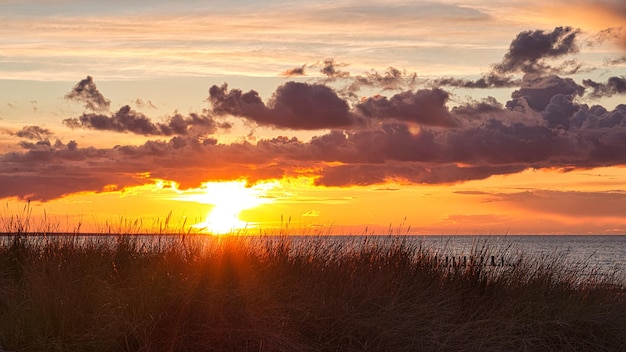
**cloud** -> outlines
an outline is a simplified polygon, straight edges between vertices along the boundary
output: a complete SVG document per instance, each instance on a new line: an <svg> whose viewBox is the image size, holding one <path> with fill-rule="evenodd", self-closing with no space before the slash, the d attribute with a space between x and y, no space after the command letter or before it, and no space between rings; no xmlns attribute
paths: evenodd
<svg viewBox="0 0 626 352"><path fill-rule="evenodd" d="M608 41L626 50L626 29L623 27L610 27L600 31L587 41L587 45L592 48L598 45L600 45ZM605 65L618 65L626 62L626 55L622 56L614 57L609 57L605 58ZM626 21L626 11L622 11L623 21ZM615 14L615 9L607 8Z"/></svg>
<svg viewBox="0 0 626 352"><path fill-rule="evenodd" d="M125 105L112 115L106 115L94 113L84 113L80 117L64 119L63 124L71 128L82 128L98 130L105 130L119 132L129 132L140 135L161 135L165 136L180 135L187 135L192 128L199 128L206 133L212 133L217 130L218 124L210 116L193 113L186 117L176 114L170 117L163 123L154 123L148 117L134 110L129 106Z"/></svg>
<svg viewBox="0 0 626 352"><path fill-rule="evenodd" d="M451 78L453 77L433 79L432 84L437 87L440 86L449 86L467 88L479 88L483 89L490 88L512 87L519 86L520 80L512 77L499 74L492 72L481 77L475 80L470 80L459 78Z"/></svg>
<svg viewBox="0 0 626 352"><path fill-rule="evenodd" d="M308 130L348 127L355 123L355 116L351 114L348 103L337 95L333 89L325 85L294 82L287 82L277 88L273 95L266 105L259 96L257 92L252 90L245 93L238 89L228 90L227 84L220 86L213 85L209 90L209 100L212 104L214 113L219 115L228 114L246 118L260 125L271 126L279 128L286 128Z"/></svg>
<svg viewBox="0 0 626 352"><path fill-rule="evenodd" d="M329 58L313 66L316 67L320 67L320 73L325 75L331 80L338 78L346 78L350 76L350 73L346 71L342 71L337 68L340 67L347 66L347 64L341 63L336 63L333 58Z"/></svg>
<svg viewBox="0 0 626 352"><path fill-rule="evenodd" d="M367 117L376 118L380 120L392 119L425 125L451 127L457 124L451 116L445 106L445 104L449 98L449 94L441 89L436 88L413 91L407 91L399 93L389 98L380 95L364 99L355 108Z"/></svg>
<svg viewBox="0 0 626 352"><path fill-rule="evenodd" d="M280 75L284 77L304 76L306 75L305 71L306 65L302 65L301 67L297 67L288 69L282 72Z"/></svg>
<svg viewBox="0 0 626 352"><path fill-rule="evenodd" d="M317 185L339 186L380 184L390 180L411 183L447 184L518 172L530 168L559 168L564 170L626 164L626 105L620 105L611 111L601 107L575 103L572 99L580 89L566 78L546 77L541 79L527 79L525 87L537 88L524 94L514 93L517 104L506 106L493 98L469 102L448 110L443 103L447 100L446 92L436 89L401 92L389 98L377 98L364 105L371 109L368 118L380 122L353 128L352 121L349 129L329 131L307 141L285 136L259 140L256 144L246 142L223 145L212 139L202 139L189 135L176 135L168 141L148 141L141 146L124 145L108 149L80 148L73 142L67 143L42 141L22 144L24 151L4 154L0 158L0 177L8 183L3 195L45 200L74 192L118 189L147 181L141 175L149 172L150 178L176 181L182 188L199 186L204 181L246 178L251 182L274 178L307 176L314 178ZM245 97L245 93L222 86L213 88L212 97L219 98L223 108L250 114L249 107L237 105L256 101ZM145 123L139 127L121 122L119 130L154 131L157 125ZM55 189L22 187L21 179L54 185ZM430 121L420 115L431 109L443 119ZM261 108L272 110L274 105L265 106L254 92L250 97L257 98ZM412 131L410 123L423 123L418 132ZM453 127L442 127L440 121L456 121ZM273 100L288 99L281 93L276 93ZM310 126L300 118L293 118L300 125ZM73 184L61 183L69 174ZM315 85L298 85L306 90ZM528 105L527 100L533 102L534 109ZM405 110L415 114L402 115Z"/></svg>
<svg viewBox="0 0 626 352"><path fill-rule="evenodd" d="M126 145L109 148L78 147L75 142L61 143L40 142L23 145L24 151L0 154L0 178L7 187L3 187L0 195L45 200L76 192L113 190L149 182L143 175L150 174L149 178L176 181L181 189L199 186L202 182L246 177L250 182L275 178L304 176L314 178L317 185L338 186L379 184L389 180L413 183L446 184L486 178L493 175L514 173L531 168L589 168L597 166L626 164L626 106L619 106L613 111L584 105L574 106L575 112L568 116L569 124L554 126L545 119L542 112L512 110L490 101L465 104L461 115L454 107L449 113L460 122L455 128L422 127L419 133L412 132L407 124L401 121L390 121L365 129L328 132L306 141L288 137L261 139L255 144L245 142L222 145L211 139L200 139L190 136L174 136L168 141L148 141L140 146ZM473 116L471 109L476 109L477 116Z"/></svg>
<svg viewBox="0 0 626 352"><path fill-rule="evenodd" d="M20 130L12 134L18 137L33 140L43 141L53 136L53 133L48 129L37 126L32 125L30 126L25 126Z"/></svg>
<svg viewBox="0 0 626 352"><path fill-rule="evenodd" d="M99 91L91 76L88 76L76 84L69 93L65 94L65 99L83 103L86 109L93 111L107 111L110 106L110 101L103 96Z"/></svg>
<svg viewBox="0 0 626 352"><path fill-rule="evenodd" d="M386 71L382 73L373 70L362 75L357 75L352 77L352 83L345 89L349 94L358 91L364 87L379 88L383 90L397 90L410 88L414 88L418 82L416 73L409 73L405 70L401 70L393 67L388 67Z"/></svg>
<svg viewBox="0 0 626 352"><path fill-rule="evenodd" d="M583 65L574 59L562 60L564 56L579 53L579 47L576 42L578 36L582 33L580 29L575 29L571 27L557 27L550 31L538 30L521 32L513 39L507 52L501 62L493 64L489 72L476 79L470 79L450 77L444 77L427 80L431 86L436 87L447 86L465 88L485 89L492 88L506 88L519 86L522 81L512 75L520 73L537 76L549 74L573 74L582 71ZM334 81L339 78L351 81L341 92L348 96L352 96L363 87L379 88L387 90L414 88L418 83L417 75L390 66L383 74L374 71L360 75L352 75L348 72L339 70L338 66L348 66L344 63L337 64L332 57L309 67L321 67L320 72L327 77L319 82L326 83ZM621 28L610 28L600 32L586 44L600 43L621 33ZM289 77L304 74L304 66L285 71L281 75ZM549 64L549 60L561 59L559 65ZM621 59L610 61L614 64L619 63Z"/></svg>
<svg viewBox="0 0 626 352"><path fill-rule="evenodd" d="M145 101L141 99L136 99L134 102L135 105L139 108L149 108L154 109L158 108L150 101L151 100Z"/></svg>
<svg viewBox="0 0 626 352"><path fill-rule="evenodd" d="M515 105L517 100L524 99L528 104L532 108L536 111L544 111L553 97L557 95L562 95L571 99L577 96L581 96L584 92L584 87L580 86L573 80L569 78L564 78L554 75L543 76L533 75L525 75L520 88L512 93L513 100L506 105L510 107Z"/></svg>
<svg viewBox="0 0 626 352"><path fill-rule="evenodd" d="M342 78L349 86L379 88L380 92L355 102L324 83L284 82L265 102L256 90L229 89L227 84L210 86L208 99L212 108L197 114L173 115L158 123L126 105L114 113L90 112L62 121L69 127L134 133L145 136L159 136L158 140L149 139L140 145L120 145L109 148L82 147L75 142L52 141L53 131L37 126L27 126L12 135L23 138L18 145L21 149L0 155L0 196L48 200L72 193L117 190L162 179L176 182L181 189L200 186L202 182L245 178L250 182L285 177L309 177L319 186L375 185L390 181L421 184L451 184L534 169L572 170L626 164L626 105L621 104L612 109L585 103L585 99L595 95L620 94L624 77L610 78L605 84L583 79L582 85L571 78L557 76L549 59L561 59L577 50L575 42L578 30L560 27L552 31L531 31L518 34L498 69L471 84L486 88L517 83L507 102L490 97L457 103L442 88L405 89L405 85L420 84L414 75L391 67L383 73L374 71L361 75L342 74L341 65L330 59L321 64L327 78ZM281 136L224 144L206 134L229 126L218 119L223 115L237 116L257 125L281 129ZM305 141L286 134L301 130L318 130L316 136ZM447 84L455 85L471 81L457 80Z"/></svg>
<svg viewBox="0 0 626 352"><path fill-rule="evenodd" d="M608 97L619 94L626 94L626 76L618 77L614 76L609 78L606 83L602 83L596 82L590 79L583 80L583 85L592 89L592 92L588 93L590 97L595 98Z"/></svg>
<svg viewBox="0 0 626 352"><path fill-rule="evenodd" d="M519 73L535 75L554 74L572 74L578 72L582 69L582 65L573 59L567 60L562 60L558 66L551 66L546 60L553 59L558 59L564 56L577 53L580 49L576 43L576 38L582 31L568 27L557 27L550 32L540 30L520 32L511 43L508 51L500 63L493 64L491 71L474 80L460 78L446 77L432 80L432 86L449 86L467 88L478 88L483 89L490 88L513 87L517 86L522 82L510 75Z"/></svg>
<svg viewBox="0 0 626 352"><path fill-rule="evenodd" d="M22 147L28 150L24 152L11 152L0 155L0 166L12 168L0 170L0 183L9 186L0 188L0 198L11 197L45 201L61 197L68 194L90 191L114 190L141 184L141 180L128 175L123 171L128 171L128 167L118 167L118 172L113 168L105 168L91 163L106 165L111 155L110 151L89 147L80 149L75 142L71 141L65 144L57 140L53 145L48 141L39 141L35 143L22 143Z"/></svg>
<svg viewBox="0 0 626 352"><path fill-rule="evenodd" d="M602 133L597 136L600 137L607 141L613 138L618 138L618 140L624 138L622 128L626 126L626 105L620 103L614 110L610 111L603 107L598 105L590 106L582 105L578 111L576 111L570 119L572 127L590 131L597 130ZM611 130L604 130L607 128L611 128Z"/></svg>
<svg viewBox="0 0 626 352"><path fill-rule="evenodd" d="M623 27L609 27L600 31L587 41L587 45L591 47L602 44L607 41L608 41L620 44L624 35L626 35L624 31Z"/></svg>
<svg viewBox="0 0 626 352"><path fill-rule="evenodd" d="M380 184L388 181L401 182L407 182L417 184L450 184L473 180L484 179L493 175L515 173L523 170L522 166L479 166L461 167L455 164L430 164L423 165L416 163L388 163L384 165L367 164L353 165L342 165L323 170L319 178L315 180L316 185L331 186L339 186Z"/></svg>
<svg viewBox="0 0 626 352"><path fill-rule="evenodd" d="M252 182L266 179L303 176L313 178L318 185L339 186L380 184L390 180L409 183L448 184L512 173L532 168L570 169L626 164L626 105L619 105L613 110L574 102L582 88L568 78L527 76L519 90L512 93L512 100L505 105L494 98L472 101L447 109L448 94L440 88L401 92L392 96L367 98L351 108L328 87L322 85L289 82L279 87L266 106L255 91L246 93L223 86L213 86L210 91L214 111L240 116L272 126L306 129L316 126L329 126L331 122L314 120L323 113L327 101L336 102L347 126L324 133L306 141L284 136L259 140L254 144L246 142L223 145L212 139L184 132L197 126L215 128L215 121L192 115L155 123L127 107L110 116L89 114L72 121L81 127L132 132L145 135L172 135L169 141L150 140L139 146L123 145L112 148L79 147L75 142L49 142L44 128L25 128L23 134L35 140L21 142L22 151L0 154L0 178L5 184L0 196L48 200L72 193L116 190L148 182L145 177L175 181L181 189L198 186L205 181L245 178ZM416 132L412 127L416 122L421 126ZM354 117L360 114L367 124ZM35 183L49 187L31 186Z"/></svg>
<svg viewBox="0 0 626 352"><path fill-rule="evenodd" d="M452 113L469 118L477 117L484 114L494 113L498 113L503 111L503 105L495 98L490 96L479 101L474 100L468 103L465 103L458 106L452 108Z"/></svg>
<svg viewBox="0 0 626 352"><path fill-rule="evenodd" d="M567 70L573 71L577 70L575 62L564 61L564 65L556 68L549 65L545 60L548 59L557 59L569 54L577 53L579 49L576 43L576 36L582 32L578 29L574 29L570 27L557 27L550 32L540 30L520 32L511 43L508 51L505 55L502 61L494 66L494 71L503 74L519 72L534 74L563 72Z"/></svg>
<svg viewBox="0 0 626 352"><path fill-rule="evenodd" d="M318 80L318 83L325 84L340 79L346 82L346 86L340 90L340 94L348 96L356 96L353 94L365 87L372 88L378 88L384 90L397 90L415 88L418 84L417 74L414 72L410 73L405 70L401 70L394 67L389 67L382 73L375 70L358 75L352 75L348 72L336 68L349 65L344 63L337 64L333 58L329 58L321 62L308 66L310 68L320 68L320 72L326 77ZM285 70L280 75L284 77L302 76L306 75L305 70L308 65L305 64L300 67L297 67Z"/></svg>

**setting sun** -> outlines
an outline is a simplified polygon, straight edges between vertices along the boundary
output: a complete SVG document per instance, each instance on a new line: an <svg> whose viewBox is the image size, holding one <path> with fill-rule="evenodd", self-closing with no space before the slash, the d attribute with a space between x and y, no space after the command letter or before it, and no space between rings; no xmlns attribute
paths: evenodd
<svg viewBox="0 0 626 352"><path fill-rule="evenodd" d="M195 228L202 229L208 233L213 234L224 234L250 227L255 227L254 223L247 222L239 218L240 212L264 204L272 202L272 198L268 197L267 192L278 186L278 181L257 184L249 187L244 179L239 181L217 182L210 182L204 183L202 187L198 189L199 193L188 195L176 199L181 200L213 205L212 208L204 221L194 225Z"/></svg>

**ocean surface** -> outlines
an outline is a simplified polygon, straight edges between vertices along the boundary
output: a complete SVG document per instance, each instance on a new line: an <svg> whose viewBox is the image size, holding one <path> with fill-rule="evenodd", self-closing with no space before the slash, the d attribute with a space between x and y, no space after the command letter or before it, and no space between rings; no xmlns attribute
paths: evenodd
<svg viewBox="0 0 626 352"><path fill-rule="evenodd" d="M440 261L447 265L459 265L472 261L489 265L514 265L520 261L527 261L538 260L545 263L552 263L571 268L575 271L601 275L619 276L626 281L626 235L511 235L499 236L437 235L415 236L375 235L371 236L321 236L314 241L322 241L330 245L340 243L347 247L358 246L363 243L386 245L399 241L405 241L407 245L412 245L437 256ZM305 237L293 239L296 243L300 242L304 245L312 239Z"/></svg>
<svg viewBox="0 0 626 352"><path fill-rule="evenodd" d="M430 246L459 255L471 253L472 249L486 247L485 252L491 251L496 255L500 254L510 258L532 257L547 260L557 259L569 264L583 264L591 268L598 268L605 272L620 271L626 276L626 236L620 235L509 235L505 236L483 236L479 237L467 236L424 236L414 239L422 242L425 246Z"/></svg>

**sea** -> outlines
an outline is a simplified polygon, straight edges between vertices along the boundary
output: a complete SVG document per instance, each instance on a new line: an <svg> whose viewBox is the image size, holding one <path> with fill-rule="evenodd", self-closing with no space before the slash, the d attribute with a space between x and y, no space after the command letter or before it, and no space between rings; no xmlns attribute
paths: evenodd
<svg viewBox="0 0 626 352"><path fill-rule="evenodd" d="M484 235L480 236L462 235L447 235L424 235L420 236L412 235L391 235L367 236L370 242L376 242L383 245L401 241L436 255L442 261L448 261L448 265L466 263L471 260L475 262L483 261L484 265L513 265L523 260L538 260L545 263L552 263L574 268L581 271L615 275L626 279L626 235ZM351 241L355 246L365 241L365 236L331 236L323 240L331 242L340 242Z"/></svg>
<svg viewBox="0 0 626 352"><path fill-rule="evenodd" d="M525 259L537 259L547 262L559 262L564 265L576 266L587 271L597 271L603 273L613 273L626 278L626 235L517 235L495 236L443 236L423 236L413 239L422 242L424 246L429 246L457 256L463 256L478 250L491 255L504 257L508 263Z"/></svg>

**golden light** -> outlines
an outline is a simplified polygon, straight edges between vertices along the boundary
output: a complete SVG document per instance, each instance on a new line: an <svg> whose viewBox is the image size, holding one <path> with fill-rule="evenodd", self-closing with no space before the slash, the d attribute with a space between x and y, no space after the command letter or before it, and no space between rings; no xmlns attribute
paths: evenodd
<svg viewBox="0 0 626 352"><path fill-rule="evenodd" d="M213 234L223 234L235 232L242 229L255 227L256 224L243 221L238 217L241 211L253 208L262 204L270 203L273 199L268 196L268 192L279 185L278 181L260 183L248 188L245 180L238 181L216 182L210 182L204 183L199 193L185 196L178 200L194 201L203 204L209 204L214 205L204 221L192 226Z"/></svg>

